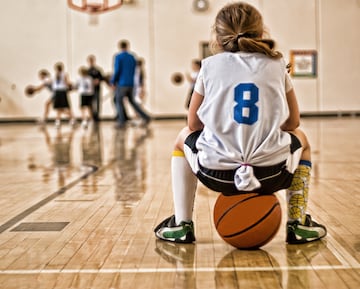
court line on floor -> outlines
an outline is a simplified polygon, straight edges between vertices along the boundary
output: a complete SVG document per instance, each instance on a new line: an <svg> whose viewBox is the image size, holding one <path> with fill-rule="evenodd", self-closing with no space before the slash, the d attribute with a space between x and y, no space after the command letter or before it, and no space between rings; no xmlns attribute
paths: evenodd
<svg viewBox="0 0 360 289"><path fill-rule="evenodd" d="M25 218L32 213L64 193L68 190L73 187L81 181L87 178L94 173L98 173L107 169L113 165L119 159L115 158L111 160L110 159L109 163L104 166L98 167L94 165L86 165L89 169L89 171L85 173L78 178L61 188L27 209L17 215L4 223L0 227L0 234L13 226Z"/></svg>
<svg viewBox="0 0 360 289"><path fill-rule="evenodd" d="M89 171L85 173L78 178L61 188L27 209L17 215L4 223L0 227L0 234L2 233L16 224L32 213L64 193L68 190L73 187L81 181L87 178L94 173L98 173L107 169L113 165L119 159L115 158L110 160L108 164L104 165L105 166L98 167L94 165L86 165L89 169Z"/></svg>
<svg viewBox="0 0 360 289"><path fill-rule="evenodd" d="M327 247L341 263L342 265L346 266L350 266L359 267L360 265L358 261L337 241L335 239L332 235L328 233L326 237L327 238L327 242L326 243Z"/></svg>
<svg viewBox="0 0 360 289"><path fill-rule="evenodd" d="M343 265L315 265L311 266L286 266L270 267L272 266L264 267L202 267L196 268L192 267L182 268L138 268L130 269L132 268L102 269L52 269L24 270L18 269L0 270L0 275L13 275L50 274L114 274L118 273L125 274L150 273L164 273L187 272L195 272L199 273L214 272L250 272L279 271L303 271L326 270L356 270L360 269L360 265L355 266Z"/></svg>
<svg viewBox="0 0 360 289"><path fill-rule="evenodd" d="M342 265L343 266L348 267L359 268L360 264L345 248L337 241L335 239L328 231L327 234L325 238L326 242L326 246L329 250L337 259ZM286 204L286 199L284 195L285 194L276 194L276 196L282 198L285 202Z"/></svg>
<svg viewBox="0 0 360 289"><path fill-rule="evenodd" d="M85 173L78 178L51 194L47 197L41 200L27 209L17 215L4 223L0 227L0 234L2 233L16 224L32 213L48 203L53 200L60 195L64 194L66 191L73 187L81 181L85 179L98 170L99 169L95 166L90 166L89 164L89 171Z"/></svg>

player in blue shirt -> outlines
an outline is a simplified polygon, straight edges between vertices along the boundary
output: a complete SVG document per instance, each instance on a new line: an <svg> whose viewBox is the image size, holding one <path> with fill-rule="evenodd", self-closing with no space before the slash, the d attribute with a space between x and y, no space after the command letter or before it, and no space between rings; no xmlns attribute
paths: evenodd
<svg viewBox="0 0 360 289"><path fill-rule="evenodd" d="M128 41L124 40L119 42L119 46L121 50L121 52L115 56L114 67L114 73L110 82L115 88L115 103L118 115L118 128L123 128L127 120L126 117L123 100L126 96L128 99L130 104L143 120L145 125L150 122L150 116L136 103L134 95L134 78L136 66L136 60L134 56L128 51L129 45Z"/></svg>

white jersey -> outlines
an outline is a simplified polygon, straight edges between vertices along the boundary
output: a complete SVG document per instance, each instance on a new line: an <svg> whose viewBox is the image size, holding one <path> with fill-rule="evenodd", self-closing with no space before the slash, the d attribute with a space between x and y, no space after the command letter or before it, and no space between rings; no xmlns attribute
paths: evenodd
<svg viewBox="0 0 360 289"><path fill-rule="evenodd" d="M77 80L76 85L77 91L78 89L79 94L84 95L91 95L94 93L93 84L92 78L89 76L84 76L86 77L81 77Z"/></svg>
<svg viewBox="0 0 360 289"><path fill-rule="evenodd" d="M41 80L41 84L45 87L51 91L52 89L52 81L50 77L45 77L45 78Z"/></svg>
<svg viewBox="0 0 360 289"><path fill-rule="evenodd" d="M66 74L62 73L58 76L56 74L52 83L52 90L55 91L63 91L68 89L67 83L66 83L65 79L65 75Z"/></svg>
<svg viewBox="0 0 360 289"><path fill-rule="evenodd" d="M141 80L141 69L138 67L135 68L134 79L134 87L137 88L141 86L142 85Z"/></svg>
<svg viewBox="0 0 360 289"><path fill-rule="evenodd" d="M198 156L200 164L206 168L225 170L250 166L270 166L286 160L290 152L290 135L279 128L287 118L289 113L286 98L286 91L291 90L292 86L286 70L286 66L283 59L276 60L259 53L247 53L243 52L233 53L225 52L204 59L195 86L195 91L205 97L197 113L204 126L203 130L196 144L199 151Z"/></svg>

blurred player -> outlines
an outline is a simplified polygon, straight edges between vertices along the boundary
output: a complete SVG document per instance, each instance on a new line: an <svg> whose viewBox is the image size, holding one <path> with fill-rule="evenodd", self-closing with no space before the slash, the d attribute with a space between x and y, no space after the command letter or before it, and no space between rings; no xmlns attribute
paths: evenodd
<svg viewBox="0 0 360 289"><path fill-rule="evenodd" d="M38 76L41 82L38 86L30 85L26 87L25 92L28 97L32 97L36 93L38 93L45 88L47 88L51 93L52 91L52 82L51 77L49 71L45 69L41 69L38 73ZM53 100L53 92L46 101L44 107L44 111L43 118L40 118L39 122L41 125L45 125L47 121L50 108L52 104Z"/></svg>
<svg viewBox="0 0 360 289"><path fill-rule="evenodd" d="M88 70L88 75L92 78L93 82L94 91L92 101L91 107L93 120L95 121L99 121L100 120L101 98L101 81L105 81L105 77L103 76L102 69L96 65L96 59L94 55L89 55L87 59L89 65Z"/></svg>
<svg viewBox="0 0 360 289"><path fill-rule="evenodd" d="M85 67L80 67L79 70L79 74L80 76L75 85L75 87L78 91L80 95L80 101L82 120L82 126L83 128L87 128L89 124L89 123L92 119L92 105L94 90L93 79L89 76L88 69Z"/></svg>
<svg viewBox="0 0 360 289"><path fill-rule="evenodd" d="M55 124L56 128L60 128L61 124L61 118L63 114L67 115L69 117L69 121L72 126L76 125L75 124L75 120L72 113L68 99L68 92L71 88L71 84L68 78L68 76L64 71L64 66L62 62L57 62L54 67L55 71L55 75L52 84L52 88L54 95L53 106L56 111L56 117Z"/></svg>

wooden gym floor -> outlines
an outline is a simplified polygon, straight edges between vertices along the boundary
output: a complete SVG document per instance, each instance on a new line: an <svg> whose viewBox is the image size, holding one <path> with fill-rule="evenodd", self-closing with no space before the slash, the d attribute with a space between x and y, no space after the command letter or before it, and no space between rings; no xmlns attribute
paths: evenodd
<svg viewBox="0 0 360 289"><path fill-rule="evenodd" d="M359 217L360 195L360 119L355 118L302 119L302 127L307 133L313 148L313 173L310 193L309 210L314 219L326 225L329 233L325 240L303 245L285 245L285 216L280 231L274 239L260 250L248 251L236 250L222 241L217 234L212 223L212 208L218 195L199 184L194 213L197 241L196 245L177 245L155 240L153 226L172 213L172 199L170 177L170 159L174 138L185 121L154 121L148 130L132 126L123 131L115 130L112 122L105 122L85 132L80 127L72 131L66 123L58 133L51 122L44 131L34 124L0 124L0 289L47 288L127 288L182 288L186 289L237 288L292 289L309 288L360 289L360 223ZM278 197L285 215L284 192L278 192Z"/></svg>

